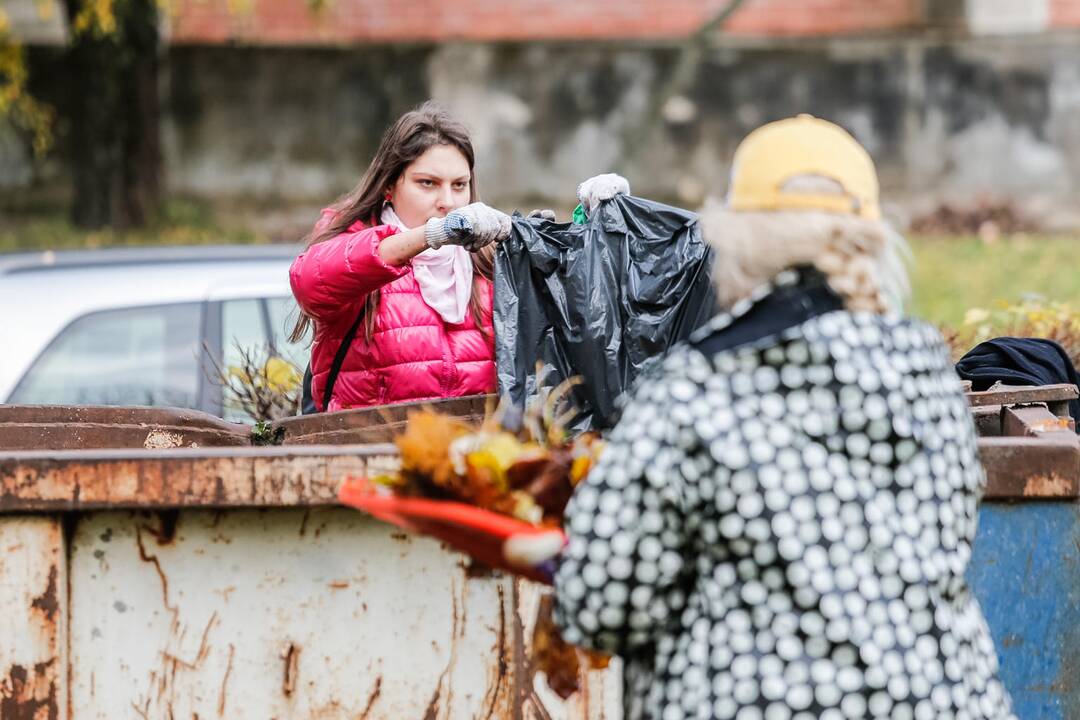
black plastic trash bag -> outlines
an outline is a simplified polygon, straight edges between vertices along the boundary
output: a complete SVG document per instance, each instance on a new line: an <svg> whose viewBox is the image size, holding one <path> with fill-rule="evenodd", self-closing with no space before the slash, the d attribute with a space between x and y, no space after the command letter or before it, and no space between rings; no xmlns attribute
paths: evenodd
<svg viewBox="0 0 1080 720"><path fill-rule="evenodd" d="M609 428L615 421L616 399L627 390L646 362L685 338L714 314L715 301L710 279L712 252L702 239L695 213L635 197L619 196L600 205L585 224L556 223L536 218L514 217L512 236L500 245L496 257L494 313L498 391L520 408L536 390L536 362L540 359L549 369L543 384L548 387L572 376L581 376L585 383L574 388L573 402L582 412L570 426L577 430Z"/></svg>

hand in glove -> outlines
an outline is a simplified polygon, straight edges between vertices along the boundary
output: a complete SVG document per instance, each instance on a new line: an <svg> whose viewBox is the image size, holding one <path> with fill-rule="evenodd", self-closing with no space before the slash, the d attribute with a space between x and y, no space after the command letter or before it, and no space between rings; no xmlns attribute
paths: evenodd
<svg viewBox="0 0 1080 720"><path fill-rule="evenodd" d="M452 211L442 218L430 218L425 225L425 241L430 248L437 249L446 244L458 244L473 252L493 242L500 242L509 237L511 230L511 221L509 216L480 202L476 202Z"/></svg>
<svg viewBox="0 0 1080 720"><path fill-rule="evenodd" d="M561 530L552 530L548 532L510 535L503 543L503 556L511 566L523 569L531 569L546 578L549 584L553 582L558 557L564 546L567 539Z"/></svg>
<svg viewBox="0 0 1080 720"><path fill-rule="evenodd" d="M630 187L627 179L613 172L592 177L583 182L578 186L577 193L578 198L588 213L602 201L611 199L617 195L630 195Z"/></svg>
<svg viewBox="0 0 1080 720"><path fill-rule="evenodd" d="M550 209L534 209L526 216L529 218L537 218L552 222L556 221L556 215L554 210Z"/></svg>

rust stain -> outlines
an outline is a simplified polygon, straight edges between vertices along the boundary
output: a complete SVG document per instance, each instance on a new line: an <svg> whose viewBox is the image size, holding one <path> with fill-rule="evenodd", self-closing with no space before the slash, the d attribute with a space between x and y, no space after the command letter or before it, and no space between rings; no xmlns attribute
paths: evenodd
<svg viewBox="0 0 1080 720"><path fill-rule="evenodd" d="M1003 638L1002 643L1003 647L1014 647L1023 644L1023 638L1019 635L1014 633L1010 633Z"/></svg>
<svg viewBox="0 0 1080 720"><path fill-rule="evenodd" d="M168 675L163 672L159 682L158 699L171 696L170 689L176 687L176 676L177 670L182 661L167 653L162 653L164 659L168 665L167 671Z"/></svg>
<svg viewBox="0 0 1080 720"><path fill-rule="evenodd" d="M449 676L456 664L458 649L458 638L464 638L466 627L467 614L465 610L466 599L468 590L468 582L467 580L460 586L460 599L458 595L459 588L455 582L450 583L453 602L453 609L450 652L448 663L442 674L442 678ZM453 683L447 680L445 703L449 711L453 703Z"/></svg>
<svg viewBox="0 0 1080 720"><path fill-rule="evenodd" d="M305 537L307 528L307 525L310 518L310 509L304 511L299 531L299 537Z"/></svg>
<svg viewBox="0 0 1080 720"><path fill-rule="evenodd" d="M514 579L512 586L511 603L512 607L513 663L514 667L513 682L512 715L513 720L521 720L524 716L524 705L528 698L533 685L533 679L530 670L530 664L526 654L524 629L520 614L521 599L520 586L522 582L518 579Z"/></svg>
<svg viewBox="0 0 1080 720"><path fill-rule="evenodd" d="M197 670L210 653L209 639L210 632L217 621L217 613L213 612L203 630L198 648L193 659L187 659L167 651L158 651L161 662L160 668L149 673L147 694L144 704L143 710L149 717L151 705L155 705L154 717L172 718L173 709L171 704L176 692L177 684L176 677L179 670ZM179 624L178 613L174 611L169 634L181 643L187 635L188 628ZM164 710L156 709L164 703ZM137 703L132 705L138 709Z"/></svg>
<svg viewBox="0 0 1080 720"><path fill-rule="evenodd" d="M211 616L202 634L198 651L193 661L188 661L167 652L163 652L162 656L173 663L172 671L173 677L175 674L175 666L179 665L192 670L197 669L201 662L205 659L209 652L208 638L210 630L217 619L216 610ZM181 636L186 635L186 629Z"/></svg>
<svg viewBox="0 0 1080 720"><path fill-rule="evenodd" d="M201 638L199 651L197 657L197 663L202 661L207 655L209 651L208 638L210 630L217 619L217 612L214 611L209 620Z"/></svg>
<svg viewBox="0 0 1080 720"><path fill-rule="evenodd" d="M179 511L175 509L159 511L155 513L160 524L157 529L145 524L141 526L155 538L159 546L163 546L171 544L174 540L176 535L176 530L179 518Z"/></svg>
<svg viewBox="0 0 1080 720"><path fill-rule="evenodd" d="M422 720L437 720L444 683L455 663L456 659L457 640L459 629L459 610L457 584L451 580L452 618L452 623L450 639L450 657L439 677L433 694L429 701ZM452 697L449 686L447 689L446 706L450 707Z"/></svg>
<svg viewBox="0 0 1080 720"><path fill-rule="evenodd" d="M281 656L284 661L284 670L282 684L282 692L286 697L290 697L295 690L298 672L298 665L300 652L300 648L291 642L281 651Z"/></svg>
<svg viewBox="0 0 1080 720"><path fill-rule="evenodd" d="M347 589L351 584L347 581L333 581L327 584L331 589Z"/></svg>
<svg viewBox="0 0 1080 720"><path fill-rule="evenodd" d="M154 567L159 577L162 588L163 602L166 609L172 614L174 624L175 624L178 612L177 608L170 603L169 598L169 590L168 579L162 568L159 560L157 556L147 553L142 536L142 530L146 527L141 525L136 527L136 538L140 559L144 562L151 563Z"/></svg>
<svg viewBox="0 0 1080 720"><path fill-rule="evenodd" d="M223 503L227 496L227 490L224 478L219 475L214 477L213 492L213 497L216 505Z"/></svg>
<svg viewBox="0 0 1080 720"><path fill-rule="evenodd" d="M35 664L31 670L16 664L11 666L7 677L0 681L0 718L7 720L57 720L59 716L59 708L56 696L57 691L50 669L54 661Z"/></svg>
<svg viewBox="0 0 1080 720"><path fill-rule="evenodd" d="M221 718L225 716L226 702L227 695L226 694L227 685L231 672L235 649L233 644L229 644L229 653L226 670L223 676L221 687L219 693L218 714Z"/></svg>
<svg viewBox="0 0 1080 720"><path fill-rule="evenodd" d="M1055 473L1044 475L1031 476L1026 480L1023 491L1023 496L1050 497L1070 497L1074 495L1070 480Z"/></svg>
<svg viewBox="0 0 1080 720"><path fill-rule="evenodd" d="M366 718L377 700L381 692L382 677L378 676L376 680L374 688L366 703L364 708L359 717L361 719Z"/></svg>
<svg viewBox="0 0 1080 720"><path fill-rule="evenodd" d="M426 708L423 716L423 720L437 720L441 690L446 671L444 670L438 681L435 691Z"/></svg>
<svg viewBox="0 0 1080 720"><path fill-rule="evenodd" d="M499 698L500 691L509 669L509 664L507 656L506 637L507 632L506 625L506 611L505 594L502 585L497 585L497 591L499 602L499 623L496 642L497 656L496 675L493 683L490 687L484 704L488 706L484 718L491 718L496 708ZM490 697L490 704L487 702Z"/></svg>
<svg viewBox="0 0 1080 720"><path fill-rule="evenodd" d="M236 587L231 585L227 587L220 590L215 590L214 592L222 597L223 601L227 603L229 602L232 593L236 591Z"/></svg>
<svg viewBox="0 0 1080 720"><path fill-rule="evenodd" d="M15 458L0 459L0 508L9 511L117 507L159 508L163 507L300 506L336 504L340 477L365 474L369 462L392 462L395 450L384 445L364 448L323 448L306 451L277 448L238 447L206 451L208 456L197 450L155 450L129 449L129 455L90 449L60 450L53 457Z"/></svg>
<svg viewBox="0 0 1080 720"><path fill-rule="evenodd" d="M57 567L54 563L50 568L47 586L45 592L33 599L31 604L33 608L41 611L44 615L47 623L51 625L55 624L56 615L59 609L59 603L57 597Z"/></svg>
<svg viewBox="0 0 1080 720"><path fill-rule="evenodd" d="M1070 422L1070 418L1060 417L1054 417L1041 420L1031 423L1029 427L1033 432L1044 433L1071 430Z"/></svg>
<svg viewBox="0 0 1080 720"><path fill-rule="evenodd" d="M78 521L74 513L62 515L61 524L62 543L61 550L65 569L71 567L75 544L74 539ZM69 691L73 684L74 663L67 661L64 669L66 685L65 702L66 718L70 720L74 718L73 701L73 693ZM71 618L72 572L64 572L64 579L65 586L63 596L65 617ZM71 648L71 623L66 621L63 625L65 634L62 640L65 648ZM91 677L91 686L93 691L95 678L92 672Z"/></svg>
<svg viewBox="0 0 1080 720"><path fill-rule="evenodd" d="M1053 385L968 392L967 397L969 404L973 407L977 407L989 405L1005 405L1058 402L1076 399L1078 394L1077 386L1068 384L1055 384Z"/></svg>
<svg viewBox="0 0 1080 720"><path fill-rule="evenodd" d="M1051 686L1052 689L1064 695L1072 693L1076 687L1077 681L1077 669L1075 657L1067 657L1063 663L1058 677Z"/></svg>

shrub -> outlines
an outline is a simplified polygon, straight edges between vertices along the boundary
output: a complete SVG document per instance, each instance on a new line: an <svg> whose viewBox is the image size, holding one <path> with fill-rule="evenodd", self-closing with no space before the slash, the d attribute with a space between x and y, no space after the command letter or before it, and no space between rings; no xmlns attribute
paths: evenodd
<svg viewBox="0 0 1080 720"><path fill-rule="evenodd" d="M972 308L968 310L959 328L942 327L942 332L952 351L954 362L978 344L991 338L1004 336L1046 338L1061 344L1075 366L1080 366L1080 309L1068 303L1048 301L1038 296L1030 295L1014 305L1003 301L993 308Z"/></svg>

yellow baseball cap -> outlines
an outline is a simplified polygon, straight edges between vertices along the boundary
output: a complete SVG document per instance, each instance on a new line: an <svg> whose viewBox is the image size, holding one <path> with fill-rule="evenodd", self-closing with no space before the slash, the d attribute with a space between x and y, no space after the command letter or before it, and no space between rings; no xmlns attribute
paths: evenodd
<svg viewBox="0 0 1080 720"><path fill-rule="evenodd" d="M767 124L751 132L736 148L727 203L733 211L813 210L854 215L875 220L880 218L878 179L873 161L865 149L844 129L830 122L804 114ZM822 177L838 183L843 193L804 192L784 187L792 179L808 176Z"/></svg>

